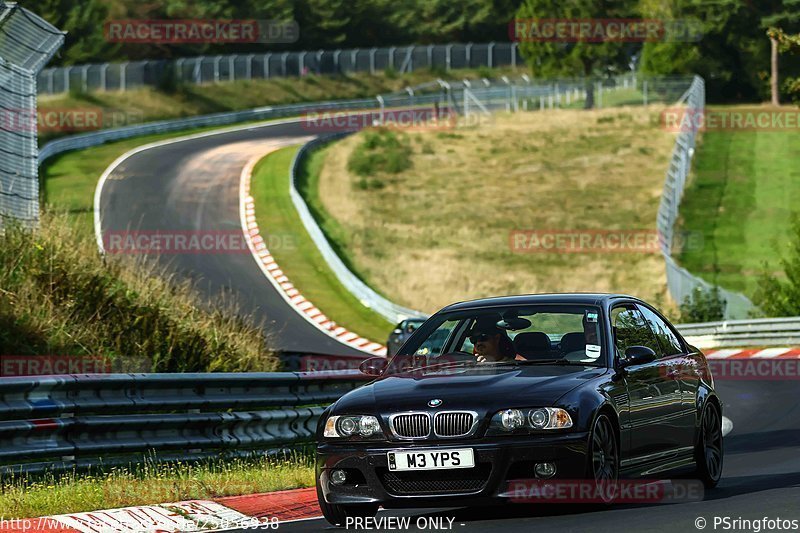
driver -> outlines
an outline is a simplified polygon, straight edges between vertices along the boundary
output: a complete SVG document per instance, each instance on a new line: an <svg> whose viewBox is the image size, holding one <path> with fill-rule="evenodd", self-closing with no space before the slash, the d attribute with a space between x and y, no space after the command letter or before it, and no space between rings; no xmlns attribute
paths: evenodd
<svg viewBox="0 0 800 533"><path fill-rule="evenodd" d="M478 318L469 332L469 338L474 346L474 354L478 363L517 360L525 360L525 358L516 354L513 344L506 331L497 326L498 317L485 316Z"/></svg>

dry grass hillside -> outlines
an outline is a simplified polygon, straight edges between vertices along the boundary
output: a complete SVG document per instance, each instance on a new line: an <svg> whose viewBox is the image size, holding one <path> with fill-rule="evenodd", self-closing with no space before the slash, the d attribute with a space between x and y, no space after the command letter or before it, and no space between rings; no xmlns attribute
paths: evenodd
<svg viewBox="0 0 800 533"><path fill-rule="evenodd" d="M513 230L566 231L575 230L654 231L657 208L674 135L659 128L659 108L626 107L592 111L560 110L496 116L491 123L448 131L365 131L327 147L319 175L317 200L326 231L355 271L377 290L398 303L429 312L454 301L493 295L555 291L581 291L626 292L669 307L663 259L658 253L596 251L576 253L520 253L511 248ZM365 161L384 170L358 174Z"/></svg>

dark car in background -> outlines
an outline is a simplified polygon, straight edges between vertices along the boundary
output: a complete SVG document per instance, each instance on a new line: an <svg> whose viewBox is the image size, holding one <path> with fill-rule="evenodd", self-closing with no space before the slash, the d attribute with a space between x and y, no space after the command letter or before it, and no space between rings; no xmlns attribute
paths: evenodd
<svg viewBox="0 0 800 533"><path fill-rule="evenodd" d="M579 480L594 484L615 483L621 478L647 479L688 472L707 487L715 487L723 471L722 410L704 354L687 343L660 313L640 299L622 295L588 294L558 294L492 298L449 305L424 322L391 360L372 358L362 363L362 371L378 378L340 398L323 412L317 430L317 494L323 514L332 524L344 524L348 517L374 516L380 506L392 508L457 506L509 502L508 485L516 480L546 481Z"/></svg>
<svg viewBox="0 0 800 533"><path fill-rule="evenodd" d="M425 322L425 319L419 318L408 318L397 324L389 336L387 343L387 355L391 356L395 355L403 344L414 332L421 325Z"/></svg>

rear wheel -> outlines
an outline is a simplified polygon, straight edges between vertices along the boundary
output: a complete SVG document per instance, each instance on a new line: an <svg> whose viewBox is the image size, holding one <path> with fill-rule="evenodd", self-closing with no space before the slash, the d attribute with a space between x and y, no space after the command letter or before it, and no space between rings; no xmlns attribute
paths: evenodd
<svg viewBox="0 0 800 533"><path fill-rule="evenodd" d="M695 450L696 474L706 488L714 488L718 483L721 476L723 464L723 443L721 414L719 408L713 403L707 401L701 421L699 438Z"/></svg>
<svg viewBox="0 0 800 533"><path fill-rule="evenodd" d="M326 502L318 485L317 488L317 493L319 505L323 515L326 520L333 525L338 526L345 526L347 522L347 518L367 517L371 518L376 516L378 509L378 504L352 504L348 505L334 504L330 504Z"/></svg>
<svg viewBox="0 0 800 533"><path fill-rule="evenodd" d="M614 425L606 415L600 414L596 419L590 436L589 455L587 478L594 481L596 489L596 493L604 503L611 503L615 498L619 473L619 453Z"/></svg>

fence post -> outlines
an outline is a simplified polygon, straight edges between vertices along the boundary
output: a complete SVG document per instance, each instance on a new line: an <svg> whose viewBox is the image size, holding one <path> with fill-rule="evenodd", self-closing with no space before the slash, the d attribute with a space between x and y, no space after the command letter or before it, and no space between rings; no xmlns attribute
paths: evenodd
<svg viewBox="0 0 800 533"><path fill-rule="evenodd" d="M64 75L64 88L65 92L69 92L70 90L70 75L71 67L64 67L63 71Z"/></svg>
<svg viewBox="0 0 800 533"><path fill-rule="evenodd" d="M281 60L282 76L286 76L287 74L287 63L288 57L290 53L288 52L284 52L281 56Z"/></svg>
<svg viewBox="0 0 800 533"><path fill-rule="evenodd" d="M195 59L192 74L195 84L202 84L202 65L203 57L199 57Z"/></svg>
<svg viewBox="0 0 800 533"><path fill-rule="evenodd" d="M49 93L53 95L54 89L54 76L55 72L53 68L48 71L48 83Z"/></svg>
<svg viewBox="0 0 800 533"><path fill-rule="evenodd" d="M127 72L128 62L123 62L120 66L120 90L124 92L127 90Z"/></svg>
<svg viewBox="0 0 800 533"><path fill-rule="evenodd" d="M389 50L389 54L388 63L389 69L393 70L394 68L394 58L396 47L390 47Z"/></svg>
<svg viewBox="0 0 800 533"><path fill-rule="evenodd" d="M215 56L214 61L213 70L214 82L217 83L219 82L219 64L221 60L221 56Z"/></svg>
<svg viewBox="0 0 800 533"><path fill-rule="evenodd" d="M265 79L270 77L270 65L271 53L266 53L262 59L263 75Z"/></svg>
<svg viewBox="0 0 800 533"><path fill-rule="evenodd" d="M428 67L429 69L433 67L433 52L434 46L430 44L427 48L427 52L426 56L427 56Z"/></svg>
<svg viewBox="0 0 800 533"><path fill-rule="evenodd" d="M487 49L487 58L488 68L493 68L493 51L495 46L495 42L490 42Z"/></svg>
<svg viewBox="0 0 800 533"><path fill-rule="evenodd" d="M642 86L643 84L643 105L646 106L648 105L648 81L644 80Z"/></svg>
<svg viewBox="0 0 800 533"><path fill-rule="evenodd" d="M474 43L467 43L465 50L466 62L466 66L467 68L471 68L471 52L473 44Z"/></svg>
<svg viewBox="0 0 800 533"><path fill-rule="evenodd" d="M322 74L322 67L324 51L323 50L319 50L316 54L316 64L317 72L318 74Z"/></svg>
<svg viewBox="0 0 800 533"><path fill-rule="evenodd" d="M299 54L298 61L298 73L301 77L304 73L305 61L305 57L307 53L307 52L304 51Z"/></svg>
<svg viewBox="0 0 800 533"><path fill-rule="evenodd" d="M229 81L235 81L235 60L236 56L234 55L229 55L228 57L229 75Z"/></svg>
<svg viewBox="0 0 800 533"><path fill-rule="evenodd" d="M246 57L246 79L248 80L252 80L252 62L255 56L255 54L248 54Z"/></svg>
<svg viewBox="0 0 800 533"><path fill-rule="evenodd" d="M81 79L82 89L84 92L88 92L88 69L92 66L87 64L82 67L81 75Z"/></svg>
<svg viewBox="0 0 800 533"><path fill-rule="evenodd" d="M445 69L448 73L451 69L451 62L452 48L453 46L454 45L450 44L446 46L445 51L445 63L446 61Z"/></svg>
<svg viewBox="0 0 800 533"><path fill-rule="evenodd" d="M107 91L107 72L110 66L110 63L106 63L101 66L101 90L103 91Z"/></svg>
<svg viewBox="0 0 800 533"><path fill-rule="evenodd" d="M342 50L338 49L334 51L334 66L336 73L341 73L340 64L340 57L341 51Z"/></svg>
<svg viewBox="0 0 800 533"><path fill-rule="evenodd" d="M372 48L369 53L369 66L370 74L373 75L375 74L375 55L377 51L377 48Z"/></svg>
<svg viewBox="0 0 800 533"><path fill-rule="evenodd" d="M350 56L352 71L357 73L358 69L358 65L357 61L358 57L358 49L353 49L351 52Z"/></svg>
<svg viewBox="0 0 800 533"><path fill-rule="evenodd" d="M514 42L512 43L511 52L511 65L513 69L516 69L518 46L518 42Z"/></svg>

